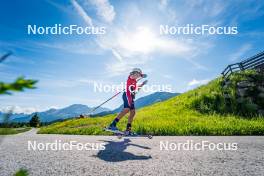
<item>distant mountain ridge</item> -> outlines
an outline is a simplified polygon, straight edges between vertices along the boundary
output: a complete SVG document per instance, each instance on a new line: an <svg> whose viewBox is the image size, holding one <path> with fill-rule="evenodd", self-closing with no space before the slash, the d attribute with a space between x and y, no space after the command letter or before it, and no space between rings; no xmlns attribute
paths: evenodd
<svg viewBox="0 0 264 176"><path fill-rule="evenodd" d="M59 109L55 109L53 108L43 112L36 112L40 118L41 122L49 122L68 119L74 117L76 117L82 114L84 114L88 115L91 111L93 108L80 104L74 104L67 107ZM161 92L156 92L154 93L140 98L135 101L135 105L137 109L159 102L164 101L172 97L179 95L179 93ZM122 105L117 108L113 110L106 108L101 107L96 110L93 114L92 116L101 116L109 114L117 113L121 111L123 107L123 105ZM12 114L10 118L11 123L12 122L29 122L34 113L30 114L25 114L22 113L18 114ZM0 121L1 123L1 118L3 113L1 111L0 113Z"/></svg>
<svg viewBox="0 0 264 176"><path fill-rule="evenodd" d="M60 109L55 109L53 108L43 112L36 112L40 118L41 122L49 122L58 120L62 120L78 116L82 114L89 114L93 108L89 107L85 105L79 104L74 104L67 107ZM22 114L12 114L10 118L10 121L15 122L29 122L29 121L34 113L27 115L29 114L25 114L21 113ZM111 109L100 107L93 113L99 113L104 111L108 111Z"/></svg>

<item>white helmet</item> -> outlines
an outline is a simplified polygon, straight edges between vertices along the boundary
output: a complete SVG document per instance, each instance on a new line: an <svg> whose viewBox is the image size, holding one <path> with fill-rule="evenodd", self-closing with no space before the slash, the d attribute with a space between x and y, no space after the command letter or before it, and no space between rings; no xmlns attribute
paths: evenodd
<svg viewBox="0 0 264 176"><path fill-rule="evenodd" d="M142 75L142 70L139 68L133 68L132 73L135 72L136 72Z"/></svg>

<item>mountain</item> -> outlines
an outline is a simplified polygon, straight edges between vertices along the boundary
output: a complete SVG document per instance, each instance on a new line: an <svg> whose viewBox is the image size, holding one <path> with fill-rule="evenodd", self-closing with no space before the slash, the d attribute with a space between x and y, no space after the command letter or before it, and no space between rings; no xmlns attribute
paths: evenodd
<svg viewBox="0 0 264 176"><path fill-rule="evenodd" d="M28 116L28 114L20 113L14 113L10 115L9 120L13 121L11 120L18 118L23 118L27 116ZM6 116L6 113L0 112L0 122L1 124L4 120L4 116Z"/></svg>
<svg viewBox="0 0 264 176"><path fill-rule="evenodd" d="M53 108L43 112L37 112L39 117L40 117L41 122L49 122L67 119L69 118L76 117L82 114L89 114L89 112L93 109L85 105L79 104L74 104L67 107L60 109L55 109ZM157 102L163 101L175 96L179 95L179 93L159 92L157 92L144 97L139 98L135 101L135 105L137 109L140 108L150 105ZM10 118L11 121L16 122L29 122L34 113L30 114L25 114L21 113L19 114L12 114ZM123 105L120 106L112 111L109 109L101 107L96 110L93 114L93 116L99 116L116 113L121 111Z"/></svg>
<svg viewBox="0 0 264 176"><path fill-rule="evenodd" d="M154 93L140 98L135 101L135 107L138 109L155 103L158 102L164 101L175 96L179 95L180 93L161 92L160 92L156 92ZM120 106L112 111L107 111L101 112L97 114L93 115L96 116L102 116L106 115L120 112L123 108L123 105Z"/></svg>
<svg viewBox="0 0 264 176"><path fill-rule="evenodd" d="M38 116L40 117L41 122L49 122L58 120L62 120L78 116L82 114L89 114L90 112L93 108L91 108L85 105L79 104L74 104L67 107L60 109L55 109L53 108L43 112L38 112ZM11 121L18 122L28 122L31 118L34 113L33 113L29 115L21 114L13 114L11 117ZM98 108L94 113L99 113L105 111L109 111L109 109L101 107L102 108Z"/></svg>

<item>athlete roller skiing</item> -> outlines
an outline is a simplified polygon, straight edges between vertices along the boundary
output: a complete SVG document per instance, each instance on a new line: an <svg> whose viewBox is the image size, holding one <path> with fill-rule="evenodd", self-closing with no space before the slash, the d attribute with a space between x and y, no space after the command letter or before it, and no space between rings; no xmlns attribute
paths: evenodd
<svg viewBox="0 0 264 176"><path fill-rule="evenodd" d="M145 81L140 85L138 87L137 82L137 80L142 78L146 78L148 76L147 75L142 73L141 69L137 68L134 68L130 73L127 80L126 84L126 88L122 96L124 107L122 111L120 112L109 126L108 128L109 130L118 131L118 129L116 126L117 124L121 119L123 117L128 113L129 113L127 126L126 128L125 135L131 135L133 134L131 130L132 126L132 124L135 114L135 108L134 101L136 92L142 87L146 84L147 81Z"/></svg>

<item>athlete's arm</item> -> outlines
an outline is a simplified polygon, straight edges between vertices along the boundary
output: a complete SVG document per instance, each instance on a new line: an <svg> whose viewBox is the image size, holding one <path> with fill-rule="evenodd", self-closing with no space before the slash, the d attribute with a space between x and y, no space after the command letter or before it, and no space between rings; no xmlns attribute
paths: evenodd
<svg viewBox="0 0 264 176"><path fill-rule="evenodd" d="M137 93L146 83L147 85L147 80L146 79L143 83L137 86Z"/></svg>

